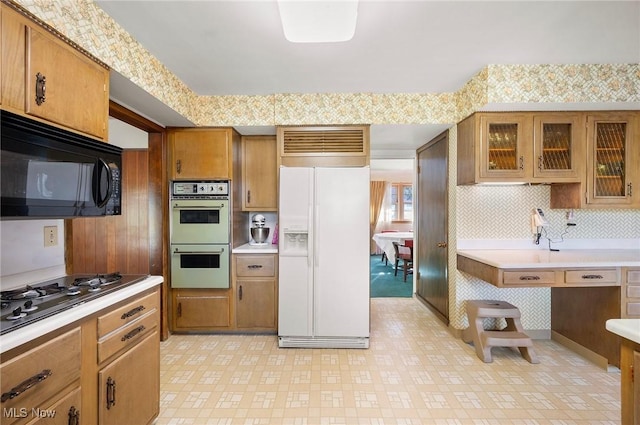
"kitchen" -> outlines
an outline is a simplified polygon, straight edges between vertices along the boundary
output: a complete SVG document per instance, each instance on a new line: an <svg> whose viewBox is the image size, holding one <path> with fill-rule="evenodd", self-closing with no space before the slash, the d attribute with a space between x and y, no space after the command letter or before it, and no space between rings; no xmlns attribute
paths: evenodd
<svg viewBox="0 0 640 425"><path fill-rule="evenodd" d="M454 187L453 192L456 197L457 207L451 209L455 222L459 221L457 239L527 239L529 232L529 212L532 207L540 205L544 208L550 222L562 222L564 211L548 211L549 200L548 187L530 187L497 188L485 187ZM575 230L579 237L585 239L614 239L627 240L632 243L637 237L637 212L627 211L598 212L597 211L576 211L578 225ZM549 329L549 315L545 309L548 304L548 290L543 289L511 291L512 302L521 308L527 329ZM465 313L461 310L462 300L474 297L503 296L489 286L484 286L466 276L457 274L454 267L456 287L456 302L452 302L451 321L452 327L459 329L465 325ZM256 98L257 103L248 116L255 116L260 113L261 98ZM508 72L508 67L495 66L488 68L488 72ZM513 227L499 225L500 217L514 222ZM430 103L431 97L425 96L418 100ZM295 99L295 96L282 96L283 101ZM505 206L503 210L496 212L495 205ZM455 247L454 238L450 238L449 244ZM496 96L499 89L495 89L491 96ZM512 83L517 85L517 81L507 81L507 85ZM621 223L614 227L608 223ZM267 116L270 109L265 107ZM327 120L335 118L328 115ZM93 42L88 40L87 47ZM560 66L557 72L563 72ZM124 72L124 68L119 68L120 72ZM533 69L534 76L538 71ZM522 99L516 95L514 99ZM633 94L628 96L633 100ZM556 97L561 101L561 96ZM589 225L583 226L585 222Z"/></svg>

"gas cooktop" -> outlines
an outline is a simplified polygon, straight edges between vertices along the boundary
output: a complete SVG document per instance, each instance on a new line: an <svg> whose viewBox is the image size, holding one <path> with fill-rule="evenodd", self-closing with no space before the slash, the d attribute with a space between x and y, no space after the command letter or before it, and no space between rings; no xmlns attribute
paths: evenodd
<svg viewBox="0 0 640 425"><path fill-rule="evenodd" d="M90 275L86 274L66 276L8 291L0 291L0 335L7 333L41 320L94 299L108 294L145 279L149 275L123 275L117 273Z"/></svg>

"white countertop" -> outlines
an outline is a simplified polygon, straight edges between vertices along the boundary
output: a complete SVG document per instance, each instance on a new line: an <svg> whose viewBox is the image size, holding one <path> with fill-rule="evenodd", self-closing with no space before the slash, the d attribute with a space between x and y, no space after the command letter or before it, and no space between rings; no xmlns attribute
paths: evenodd
<svg viewBox="0 0 640 425"><path fill-rule="evenodd" d="M606 321L606 329L609 331L638 344L640 344L640 319L610 319Z"/></svg>
<svg viewBox="0 0 640 425"><path fill-rule="evenodd" d="M264 245L252 245L248 243L232 249L232 253L237 254L253 254L274 253L278 253L278 246L271 243Z"/></svg>
<svg viewBox="0 0 640 425"><path fill-rule="evenodd" d="M630 249L578 249L555 251L537 249L527 250L488 250L479 249L475 250L458 250L457 254L501 269L540 268L600 267L640 267L640 250Z"/></svg>
<svg viewBox="0 0 640 425"><path fill-rule="evenodd" d="M69 324L82 319L100 310L161 284L164 279L160 276L150 276L146 279L136 283L80 305L64 311L50 317L1 336L0 339L0 354Z"/></svg>

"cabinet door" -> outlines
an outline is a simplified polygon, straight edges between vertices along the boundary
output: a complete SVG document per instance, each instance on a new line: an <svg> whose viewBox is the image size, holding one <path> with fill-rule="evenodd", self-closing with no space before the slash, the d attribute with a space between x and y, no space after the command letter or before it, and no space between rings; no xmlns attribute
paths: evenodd
<svg viewBox="0 0 640 425"><path fill-rule="evenodd" d="M236 283L237 290L236 319L237 328L264 328L275 329L275 279L238 279Z"/></svg>
<svg viewBox="0 0 640 425"><path fill-rule="evenodd" d="M583 147L581 118L580 114L563 113L559 114L547 114L534 116L534 164L533 177L547 179L554 182L563 181L579 181L580 172L583 168L584 160L583 156L585 151Z"/></svg>
<svg viewBox="0 0 640 425"><path fill-rule="evenodd" d="M587 204L616 205L640 205L640 195L633 196L633 185L637 179L637 147L633 144L635 128L634 113L603 113L589 115L587 119L588 157Z"/></svg>
<svg viewBox="0 0 640 425"><path fill-rule="evenodd" d="M38 410L34 412L29 412L30 415L36 416L36 418L27 424L29 425L80 425L80 413L79 409L81 404L81 392L80 388L78 388L62 398L49 408Z"/></svg>
<svg viewBox="0 0 640 425"><path fill-rule="evenodd" d="M528 174L524 164L531 159L526 157L524 136L527 124L526 116L517 114L494 114L490 115L481 115L480 122L479 174L481 178L496 178L505 180L514 179L522 180Z"/></svg>
<svg viewBox="0 0 640 425"><path fill-rule="evenodd" d="M218 291L210 290L202 290L182 291L178 292L174 291L174 330L197 330L205 328L227 328L230 324L230 307L229 290L222 290Z"/></svg>
<svg viewBox="0 0 640 425"><path fill-rule="evenodd" d="M187 179L230 179L232 171L231 133L226 129L189 129L187 130L178 130L169 132L169 140L171 151L171 175L174 180Z"/></svg>
<svg viewBox="0 0 640 425"><path fill-rule="evenodd" d="M242 138L242 162L243 184L244 191L243 196L243 210L248 211L277 211L277 145L275 136L248 136Z"/></svg>
<svg viewBox="0 0 640 425"><path fill-rule="evenodd" d="M27 57L26 68L26 113L106 140L108 133L108 95L109 71L76 50L42 30L26 26L26 53Z"/></svg>
<svg viewBox="0 0 640 425"><path fill-rule="evenodd" d="M99 425L144 424L150 423L159 413L159 334L154 332L144 340L99 372Z"/></svg>

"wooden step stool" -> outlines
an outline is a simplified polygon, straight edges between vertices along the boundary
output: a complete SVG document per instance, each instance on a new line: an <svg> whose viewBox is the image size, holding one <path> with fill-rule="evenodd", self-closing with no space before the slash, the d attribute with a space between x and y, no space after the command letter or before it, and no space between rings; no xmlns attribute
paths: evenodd
<svg viewBox="0 0 640 425"><path fill-rule="evenodd" d="M523 357L531 363L539 363L533 348L532 339L524 333L520 320L521 315L518 308L504 301L490 300L467 300L466 305L469 327L462 332L462 339L467 343L473 342L478 357L486 363L492 363L491 348L495 346L504 347L517 347ZM483 318L504 318L508 324L505 329L498 331L484 330Z"/></svg>

